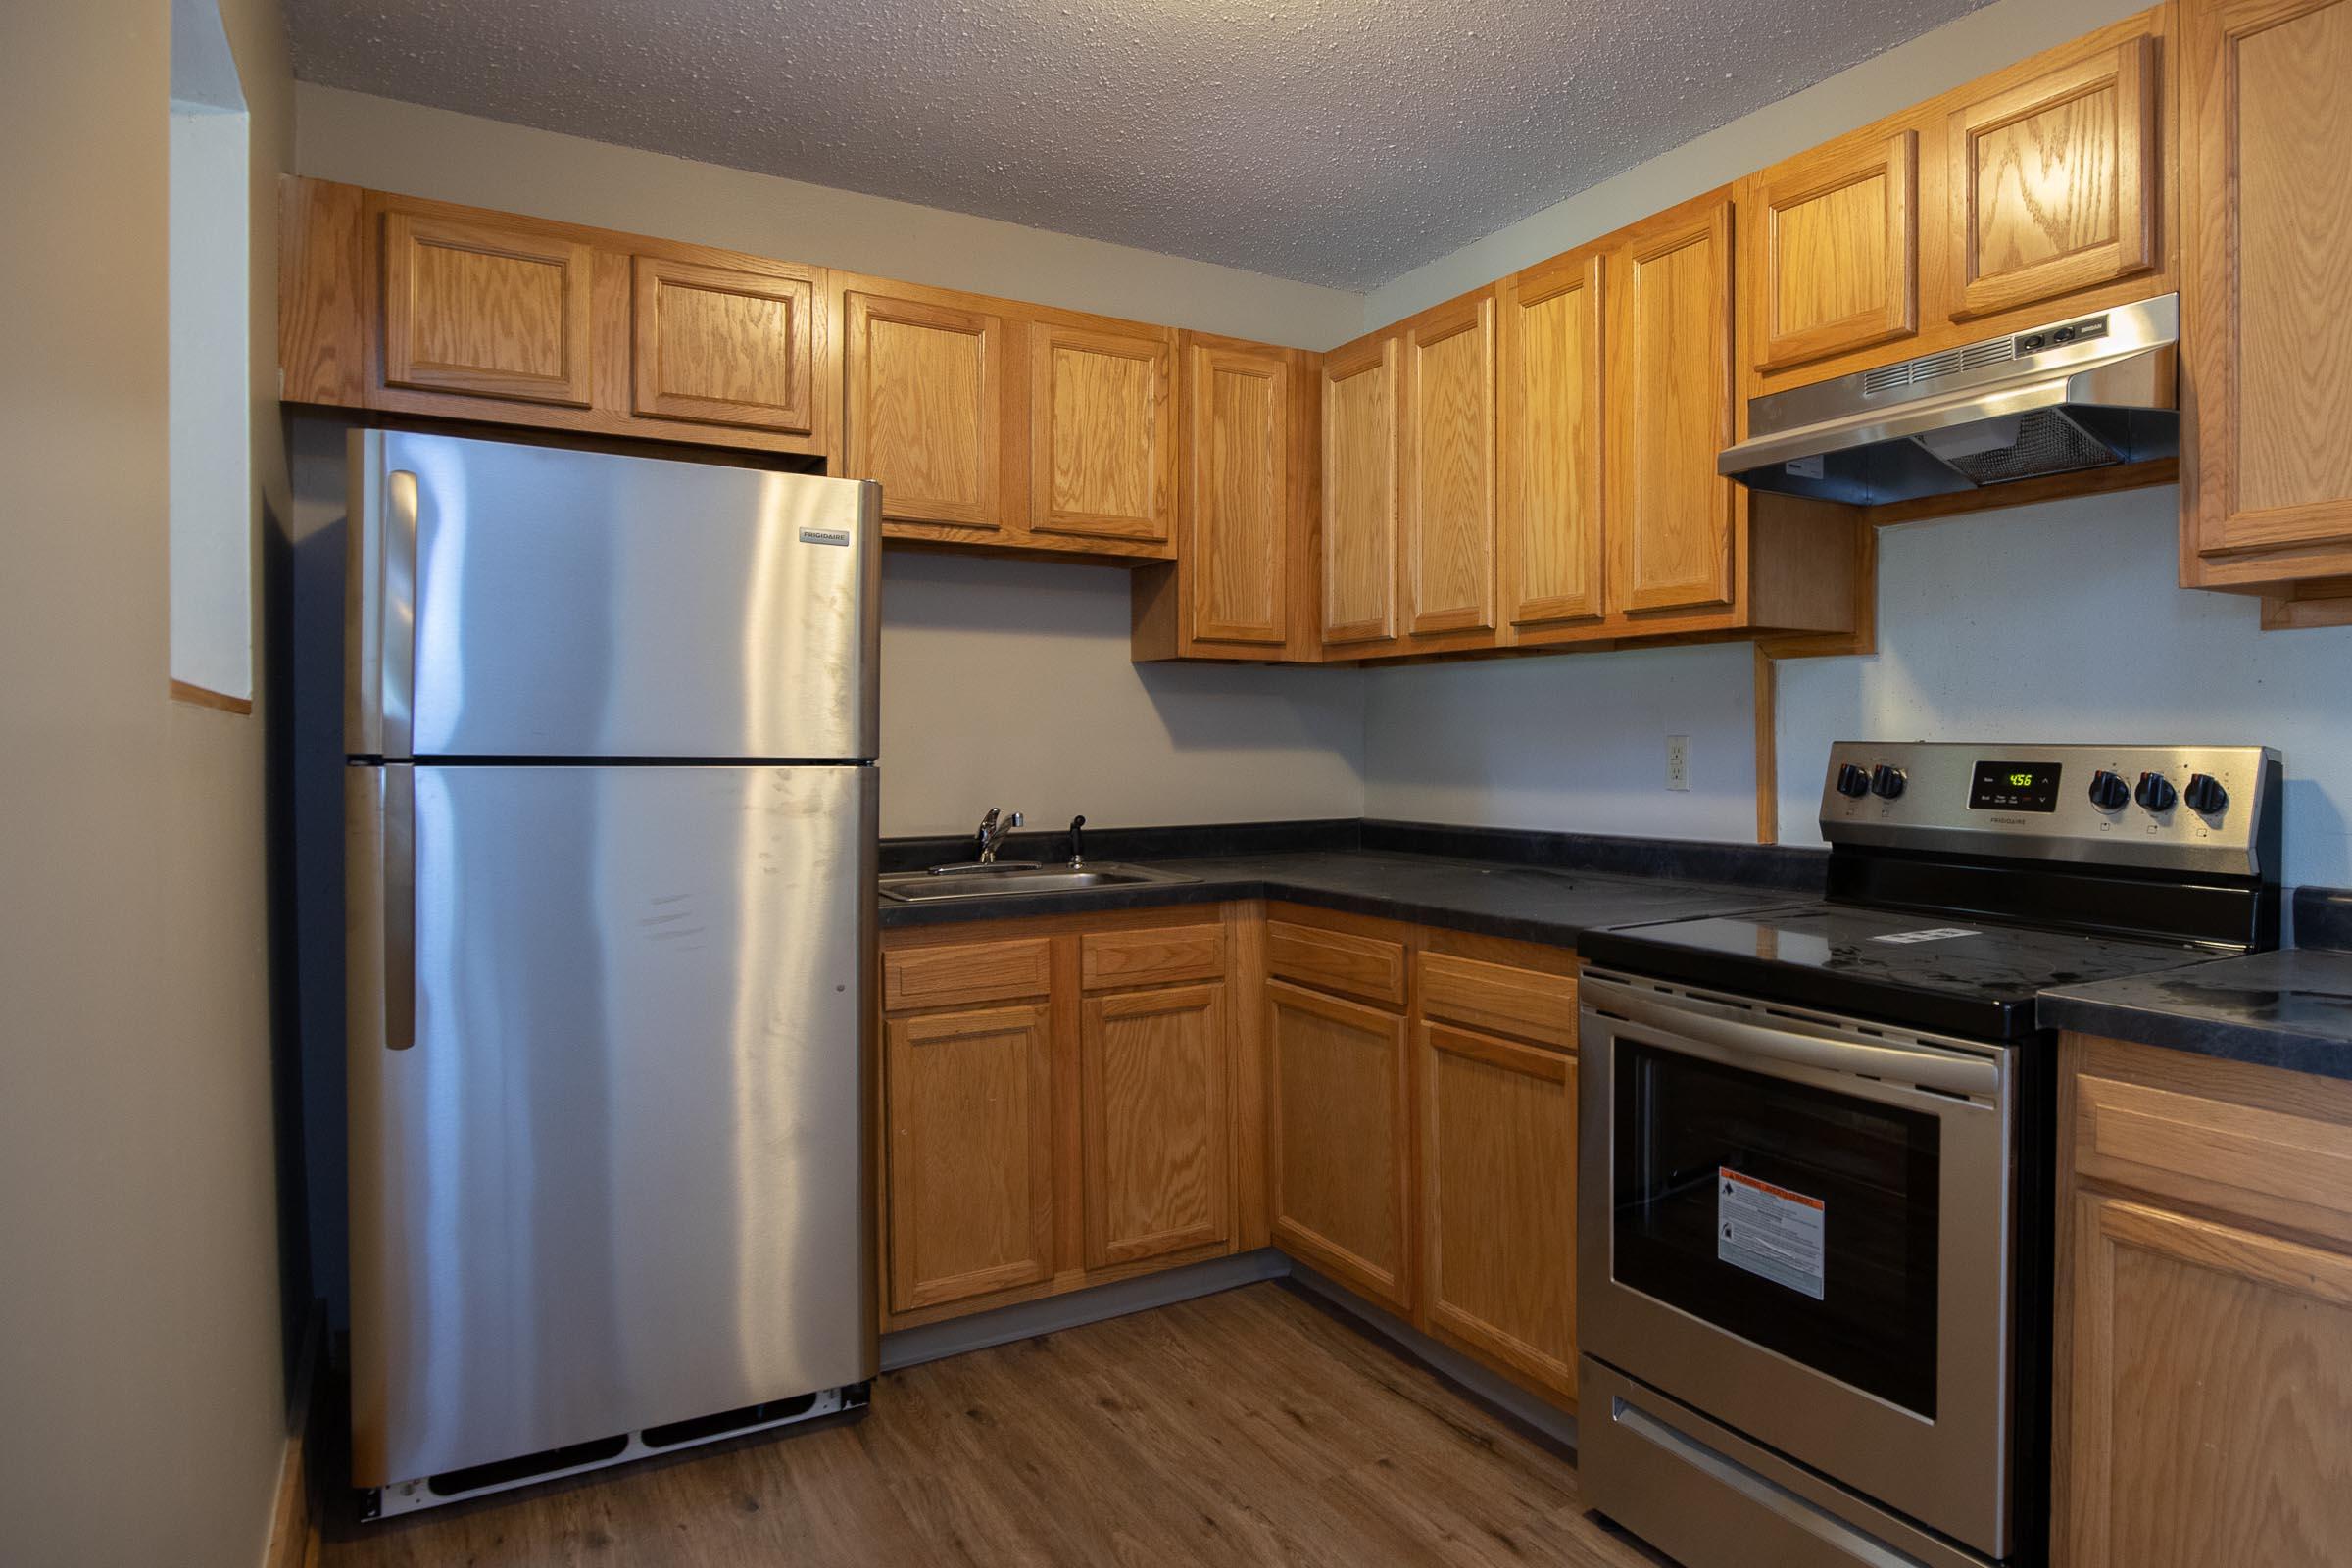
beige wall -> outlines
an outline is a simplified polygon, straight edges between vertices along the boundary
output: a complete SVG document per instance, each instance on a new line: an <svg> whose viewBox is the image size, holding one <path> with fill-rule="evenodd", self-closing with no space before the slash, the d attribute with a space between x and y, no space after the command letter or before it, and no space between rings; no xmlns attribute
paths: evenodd
<svg viewBox="0 0 2352 1568"><path fill-rule="evenodd" d="M147 0L86 0L81 5L12 7L0 69L0 190L19 226L0 256L0 296L10 300L9 353L0 357L0 466L8 497L0 563L0 1559L30 1564L255 1564L263 1551L284 1444L272 1150L264 825L264 722L168 701L165 368L168 6ZM229 29L255 115L257 161L274 166L286 148L291 89L274 3L229 0ZM257 458L270 473L277 423L268 377L257 379ZM266 271L255 283L256 369L267 369L273 298ZM256 199L256 247L272 246L274 200Z"/></svg>

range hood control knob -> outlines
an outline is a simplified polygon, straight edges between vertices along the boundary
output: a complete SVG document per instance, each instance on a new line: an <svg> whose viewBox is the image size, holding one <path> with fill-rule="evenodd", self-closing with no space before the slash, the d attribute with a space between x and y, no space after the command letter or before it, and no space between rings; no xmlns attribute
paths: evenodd
<svg viewBox="0 0 2352 1568"><path fill-rule="evenodd" d="M1874 794L1885 800L1896 800L1903 792L1908 779L1902 769L1886 764L1879 764L1872 773L1869 787Z"/></svg>
<svg viewBox="0 0 2352 1568"><path fill-rule="evenodd" d="M2111 811L2120 809L2132 800L2132 787L2118 774L2111 770L2101 769L2094 774L2088 789L2088 797L2094 806L2102 810Z"/></svg>
<svg viewBox="0 0 2352 1568"><path fill-rule="evenodd" d="M1841 765L1834 786L1840 795L1850 798L1859 798L1869 793L1871 786L1871 774L1866 770L1853 762Z"/></svg>
<svg viewBox="0 0 2352 1568"><path fill-rule="evenodd" d="M2133 796L2140 806L2153 812L2161 812L2171 809L2177 801L2177 788L2161 774L2153 772L2143 772L2140 776Z"/></svg>
<svg viewBox="0 0 2352 1568"><path fill-rule="evenodd" d="M2181 800L2193 810L2207 816L2219 815L2227 808L2229 799L2228 792L2218 780L2209 775L2198 773L2191 776L2181 793Z"/></svg>

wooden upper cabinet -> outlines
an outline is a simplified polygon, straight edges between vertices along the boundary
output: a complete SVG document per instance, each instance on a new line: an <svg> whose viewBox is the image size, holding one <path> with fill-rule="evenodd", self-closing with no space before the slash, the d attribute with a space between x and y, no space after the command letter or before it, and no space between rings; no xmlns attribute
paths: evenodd
<svg viewBox="0 0 2352 1568"><path fill-rule="evenodd" d="M1165 332L1127 334L1037 322L1029 327L1031 370L1031 529L1041 532L1153 542L1169 541L1175 503L1175 427L1172 416L1173 343Z"/></svg>
<svg viewBox="0 0 2352 1568"><path fill-rule="evenodd" d="M1294 358L1286 352L1194 342L1188 346L1185 442L1191 633L1201 641L1280 646L1289 636Z"/></svg>
<svg viewBox="0 0 2352 1568"><path fill-rule="evenodd" d="M1227 1030L1225 985L1215 983L1092 995L1083 1004L1080 1046L1080 1110L1085 1152L1084 1246L1086 1267L1094 1270L1221 1243L1230 1237L1226 1082Z"/></svg>
<svg viewBox="0 0 2352 1568"><path fill-rule="evenodd" d="M1755 225L1749 232L1750 308L1756 313L1757 368L1769 371L1913 336L1918 322L1917 206L1918 132L1907 127L1890 135L1852 138L1795 157L1756 178Z"/></svg>
<svg viewBox="0 0 2352 1568"><path fill-rule="evenodd" d="M2248 581L2352 573L2352 442L2346 436L2352 385L2352 0L2202 0L2183 7L2183 342L2185 351L2182 509L2188 555L2214 558L2205 567Z"/></svg>
<svg viewBox="0 0 2352 1568"><path fill-rule="evenodd" d="M637 415L805 433L811 431L814 407L814 281L806 270L769 272L640 255L633 258L632 304L633 408Z"/></svg>
<svg viewBox="0 0 2352 1568"><path fill-rule="evenodd" d="M885 1027L885 1110L888 1132L888 1263L891 1310L904 1312L1046 1280L1053 1272L1054 1133L1049 1007L1043 1003L907 1016L890 1020Z"/></svg>
<svg viewBox="0 0 2352 1568"><path fill-rule="evenodd" d="M1494 626L1495 455L1495 298L1489 290L1417 317L1401 333L1403 362L1402 498L1397 529L1400 599L1405 631L1413 636L1490 630Z"/></svg>
<svg viewBox="0 0 2352 1568"><path fill-rule="evenodd" d="M2086 289L2157 267L2161 151L2157 138L2157 40L2143 32L1955 108L1949 115L1947 149L1953 274L1952 319L1964 320Z"/></svg>
<svg viewBox="0 0 2352 1568"><path fill-rule="evenodd" d="M1610 258L1609 427L1608 531L1611 551L1609 592L1612 612L1636 612L1719 606L1733 599L1734 533L1740 501L1736 485L1716 473L1716 454L1733 443L1732 204L1710 196L1631 227Z"/></svg>
<svg viewBox="0 0 2352 1568"><path fill-rule="evenodd" d="M1321 594L1322 640L1328 645L1385 642L1396 635L1396 547L1399 482L1398 398L1400 340L1393 333L1326 355L1323 368Z"/></svg>
<svg viewBox="0 0 2352 1568"><path fill-rule="evenodd" d="M392 386L587 408L593 399L591 307L593 256L589 245L525 229L393 211L384 215L384 376Z"/></svg>
<svg viewBox="0 0 2352 1568"><path fill-rule="evenodd" d="M1501 284L1498 296L1498 576L1501 615L1512 627L1525 628L1597 619L1604 612L1603 450L1603 254L1592 250L1526 270Z"/></svg>
<svg viewBox="0 0 2352 1568"><path fill-rule="evenodd" d="M845 473L880 482L885 520L997 530L1004 522L1001 466L1005 438L1004 398L1005 324L998 315L853 291L846 295L843 368L847 421Z"/></svg>

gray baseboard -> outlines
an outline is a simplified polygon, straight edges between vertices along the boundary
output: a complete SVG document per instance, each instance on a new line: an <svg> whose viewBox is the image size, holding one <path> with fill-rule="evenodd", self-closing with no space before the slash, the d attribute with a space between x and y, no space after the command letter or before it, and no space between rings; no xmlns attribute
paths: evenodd
<svg viewBox="0 0 2352 1568"><path fill-rule="evenodd" d="M888 1372L945 1357L1060 1331L1288 1275L1292 1266L1287 1256L1270 1249L1262 1249L881 1336L880 1364Z"/></svg>

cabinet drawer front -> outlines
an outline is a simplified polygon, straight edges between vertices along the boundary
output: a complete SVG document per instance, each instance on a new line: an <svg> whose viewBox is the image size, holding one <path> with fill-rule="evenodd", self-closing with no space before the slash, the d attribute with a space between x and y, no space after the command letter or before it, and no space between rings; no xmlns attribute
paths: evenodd
<svg viewBox="0 0 2352 1568"><path fill-rule="evenodd" d="M2074 1158L2082 1175L2352 1242L2352 1127L2232 1102L2084 1073L2078 1081Z"/></svg>
<svg viewBox="0 0 2352 1568"><path fill-rule="evenodd" d="M1401 1006L1405 998L1404 949L1399 943L1295 924L1279 920L1269 920L1266 934L1268 969L1273 975L1306 985Z"/></svg>
<svg viewBox="0 0 2352 1568"><path fill-rule="evenodd" d="M1578 1033L1577 981L1573 978L1435 953L1424 953L1417 957L1422 1015L1568 1050L1575 1049Z"/></svg>
<svg viewBox="0 0 2352 1568"><path fill-rule="evenodd" d="M916 949L883 955L885 1007L896 1009L1045 996L1051 985L1050 942L1045 937Z"/></svg>
<svg viewBox="0 0 2352 1568"><path fill-rule="evenodd" d="M1225 965L1223 925L1211 923L1187 926L1088 934L1082 940L1082 984L1088 990L1221 977Z"/></svg>

